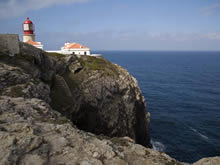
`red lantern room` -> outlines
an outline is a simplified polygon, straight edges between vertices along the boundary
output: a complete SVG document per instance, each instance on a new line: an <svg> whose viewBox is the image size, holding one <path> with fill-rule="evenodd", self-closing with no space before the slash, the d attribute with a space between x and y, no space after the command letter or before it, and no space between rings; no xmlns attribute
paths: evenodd
<svg viewBox="0 0 220 165"><path fill-rule="evenodd" d="M24 21L23 26L24 36L23 37L23 41L26 42L29 40L35 41L34 29L34 25L30 19L29 18L28 16L27 19Z"/></svg>
<svg viewBox="0 0 220 165"><path fill-rule="evenodd" d="M34 25L30 19L29 18L28 16L27 19L24 21L23 26L24 34L33 34L34 32Z"/></svg>

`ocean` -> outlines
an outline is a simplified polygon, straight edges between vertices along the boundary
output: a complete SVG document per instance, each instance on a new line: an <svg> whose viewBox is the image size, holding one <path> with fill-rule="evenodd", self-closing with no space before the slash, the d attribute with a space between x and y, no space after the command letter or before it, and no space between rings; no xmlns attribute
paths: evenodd
<svg viewBox="0 0 220 165"><path fill-rule="evenodd" d="M220 156L220 52L186 52L162 51L158 52L154 51L96 51L92 53L100 53L111 62L116 63L127 69L138 81L139 85L147 103L147 108L151 115L151 121L150 128L153 147L155 149L165 152L172 157L180 161L191 163L196 161L204 157Z"/></svg>

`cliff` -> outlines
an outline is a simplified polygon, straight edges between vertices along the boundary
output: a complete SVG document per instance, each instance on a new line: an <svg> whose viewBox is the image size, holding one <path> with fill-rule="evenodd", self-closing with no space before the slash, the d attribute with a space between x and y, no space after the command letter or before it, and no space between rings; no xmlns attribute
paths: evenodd
<svg viewBox="0 0 220 165"><path fill-rule="evenodd" d="M136 80L124 69L103 59L85 56L81 58L74 56L66 56L58 54L50 54L26 44L18 41L18 37L1 35L0 38L0 144L0 164L34 164L38 165L49 164L53 165L57 164L104 165L117 165L127 164L136 165L147 164L154 165L158 164L173 165L182 164L164 153L158 152L146 147L151 147L149 132L149 115L146 111L146 105ZM12 41L13 45L8 46Z"/></svg>
<svg viewBox="0 0 220 165"><path fill-rule="evenodd" d="M100 135L101 134L111 137L119 137L128 136L138 143L148 147L150 147L149 124L146 118L146 108L144 99L139 88L136 80L124 69L117 65L111 63L106 60L88 56L83 56L80 58L74 57L66 57L58 59L56 56L52 55L54 59L58 61L60 67L68 63L65 69L58 67L56 76L51 89L51 100L52 98L51 106L56 110L62 113L74 123L80 129Z"/></svg>

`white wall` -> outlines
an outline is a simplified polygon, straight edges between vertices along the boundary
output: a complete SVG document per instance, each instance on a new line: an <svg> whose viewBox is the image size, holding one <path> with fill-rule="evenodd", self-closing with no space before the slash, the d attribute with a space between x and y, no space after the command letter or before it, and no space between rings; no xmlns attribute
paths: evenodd
<svg viewBox="0 0 220 165"><path fill-rule="evenodd" d="M30 35L32 34L28 35L23 35L23 42L26 42L30 40L35 41L35 35L34 34Z"/></svg>
<svg viewBox="0 0 220 165"><path fill-rule="evenodd" d="M77 55L90 55L90 51L86 51L80 50L82 51L72 51Z"/></svg>
<svg viewBox="0 0 220 165"><path fill-rule="evenodd" d="M61 49L61 53L66 54L73 54L73 53L77 55L90 55L90 49L86 48L87 49L65 49L63 46Z"/></svg>
<svg viewBox="0 0 220 165"><path fill-rule="evenodd" d="M43 50L43 45L32 45L38 48Z"/></svg>

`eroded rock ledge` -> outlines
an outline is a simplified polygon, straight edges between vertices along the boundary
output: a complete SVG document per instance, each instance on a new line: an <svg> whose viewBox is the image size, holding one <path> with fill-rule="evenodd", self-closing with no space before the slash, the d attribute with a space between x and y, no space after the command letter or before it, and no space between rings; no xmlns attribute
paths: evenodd
<svg viewBox="0 0 220 165"><path fill-rule="evenodd" d="M0 99L0 106L1 104L0 114L0 164L4 165L9 164L25 164L40 165L49 164L54 165L67 164L72 165L76 164L85 165L122 165L131 164L135 165L148 164L152 165L161 164L170 164L168 163L178 164L178 162L167 155L144 147L140 145L135 144L133 140L127 137L121 138L108 138L103 136L99 136L86 132L80 130L73 126L71 122L57 112L52 110L49 105L45 101L35 98L31 99L17 98L2 96Z"/></svg>
<svg viewBox="0 0 220 165"><path fill-rule="evenodd" d="M126 70L117 65L111 63L104 59L99 59L94 57L84 56L78 58L74 57L65 57L65 59L57 59L58 63L62 63L62 60L69 64L64 73L62 69L57 71L56 78L51 89L52 107L68 117L75 124L81 129L87 131L92 132L98 135L103 134L110 137L120 137L127 136L133 139L138 143L148 147L150 147L149 127L149 123L146 117L146 108L145 101L138 86L136 79L129 74ZM71 61L73 62L66 62Z"/></svg>

